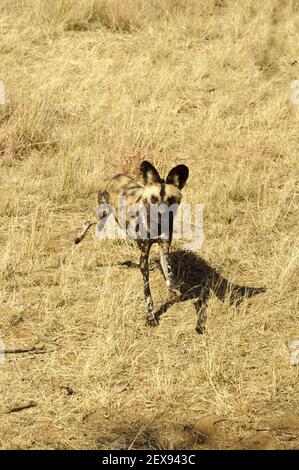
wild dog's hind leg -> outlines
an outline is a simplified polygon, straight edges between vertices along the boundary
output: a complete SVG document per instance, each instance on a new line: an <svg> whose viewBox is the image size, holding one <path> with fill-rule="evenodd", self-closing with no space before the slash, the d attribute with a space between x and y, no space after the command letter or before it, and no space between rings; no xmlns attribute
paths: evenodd
<svg viewBox="0 0 299 470"><path fill-rule="evenodd" d="M104 227L106 223L108 218L112 211L108 209L108 211L106 208L104 212L100 214L99 210L98 212L99 222L94 222L88 221L83 224L82 229L78 232L76 237L74 241L76 245L77 244L80 243L85 237L87 232L90 228L91 226L96 225L96 234L98 238L102 238L100 234Z"/></svg>
<svg viewBox="0 0 299 470"><path fill-rule="evenodd" d="M103 204L98 207L96 211L99 221L96 225L96 236L101 239L102 239L101 233L104 228L107 221L109 217L112 212L112 208L107 204Z"/></svg>
<svg viewBox="0 0 299 470"><path fill-rule="evenodd" d="M170 293L172 300L176 300L180 296L180 292L176 289L173 277L172 268L171 268L169 252L170 248L170 241L161 239L160 238L159 243L160 261L166 284Z"/></svg>
<svg viewBox="0 0 299 470"><path fill-rule="evenodd" d="M77 244L80 243L85 236L87 232L92 225L96 225L97 224L90 221L88 221L84 223L81 230L78 232L76 237L74 241L76 245Z"/></svg>
<svg viewBox="0 0 299 470"><path fill-rule="evenodd" d="M153 300L152 299L149 282L149 260L148 262L150 248L150 244L145 241L139 240L138 245L141 251L140 260L140 269L143 277L144 289L144 294L146 303L147 315L146 319L148 324L153 325L158 325L158 319L154 312Z"/></svg>

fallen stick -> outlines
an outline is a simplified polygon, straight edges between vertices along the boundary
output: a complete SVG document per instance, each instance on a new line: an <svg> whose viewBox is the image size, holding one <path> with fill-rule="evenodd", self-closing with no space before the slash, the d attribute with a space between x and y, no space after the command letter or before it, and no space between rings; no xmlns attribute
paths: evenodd
<svg viewBox="0 0 299 470"><path fill-rule="evenodd" d="M44 347L36 348L37 347L32 347L30 348L24 348L8 349L4 349L0 354L14 354L30 352L39 353L43 353L47 352Z"/></svg>
<svg viewBox="0 0 299 470"><path fill-rule="evenodd" d="M37 406L37 403L33 401L30 402L26 404L16 406L11 408L6 411L7 414L15 412L17 412L30 408Z"/></svg>

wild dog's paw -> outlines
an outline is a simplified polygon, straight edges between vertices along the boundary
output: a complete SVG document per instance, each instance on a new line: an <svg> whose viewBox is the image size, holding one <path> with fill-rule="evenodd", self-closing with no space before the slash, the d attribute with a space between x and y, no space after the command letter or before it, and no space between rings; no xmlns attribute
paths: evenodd
<svg viewBox="0 0 299 470"><path fill-rule="evenodd" d="M151 315L147 315L146 320L146 325L152 327L158 326L159 322L159 317L155 314L157 313L152 313Z"/></svg>
<svg viewBox="0 0 299 470"><path fill-rule="evenodd" d="M181 298L181 292L177 289L172 289L169 296L171 301L175 303L175 302L179 302Z"/></svg>

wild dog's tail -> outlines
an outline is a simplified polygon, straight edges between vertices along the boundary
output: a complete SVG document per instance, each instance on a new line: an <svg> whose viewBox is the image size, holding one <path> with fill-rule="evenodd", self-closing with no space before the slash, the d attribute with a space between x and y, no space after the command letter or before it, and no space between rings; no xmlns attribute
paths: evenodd
<svg viewBox="0 0 299 470"><path fill-rule="evenodd" d="M77 244L81 242L85 236L87 232L92 225L96 225L96 222L95 222L88 221L84 223L81 230L78 233L74 241L75 244Z"/></svg>

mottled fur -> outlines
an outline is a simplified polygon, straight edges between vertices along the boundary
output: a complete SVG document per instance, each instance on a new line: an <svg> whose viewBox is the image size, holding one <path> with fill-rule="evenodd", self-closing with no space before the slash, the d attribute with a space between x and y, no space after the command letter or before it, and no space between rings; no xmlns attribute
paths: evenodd
<svg viewBox="0 0 299 470"><path fill-rule="evenodd" d="M167 233L162 233L161 222L161 215L158 215L157 224L157 237L153 238L150 225L151 221L149 217L151 206L162 207L167 207L180 204L182 196L181 191L187 181L189 173L188 168L184 165L178 165L170 171L165 180L161 178L156 169L148 161L143 161L140 168L143 179L143 185L139 184L129 176L121 174L115 176L109 180L98 194L98 201L101 208L99 216L100 221L98 225L99 231L103 228L108 217L112 212L119 225L120 204L126 215L124 228L128 231L129 226L136 217L136 213L130 214L130 208L137 207L146 211L147 225L145 236L138 234L140 227L136 223L136 242L141 252L139 266L143 277L148 323L153 324L158 324L158 317L155 315L149 282L149 266L148 262L150 249L153 243L159 243L160 258L162 269L167 286L172 296L176 295L169 259L169 253L173 231L173 212L169 212L169 223ZM84 237L87 231L94 223L86 222L74 242L79 243Z"/></svg>

